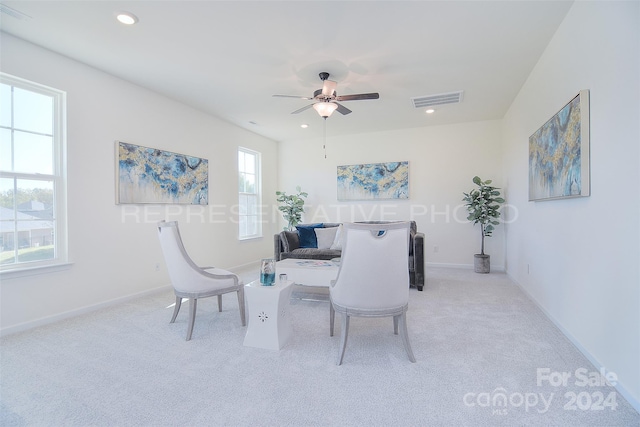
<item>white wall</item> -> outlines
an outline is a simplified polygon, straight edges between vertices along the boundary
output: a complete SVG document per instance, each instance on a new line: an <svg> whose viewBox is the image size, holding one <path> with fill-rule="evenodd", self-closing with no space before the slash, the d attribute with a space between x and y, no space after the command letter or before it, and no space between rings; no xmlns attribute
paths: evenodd
<svg viewBox="0 0 640 427"><path fill-rule="evenodd" d="M266 224L263 239L241 242L237 240L237 226L232 220L233 205L237 205L237 147L242 146L262 152L265 204L275 204L277 157L277 143L243 130L213 117L92 68L3 33L1 42L2 71L67 92L68 120L68 207L70 260L74 265L68 270L23 278L3 279L0 287L2 332L17 330L49 318L63 317L88 307L170 284L153 224L162 218L179 220L186 248L197 263L232 268L253 262L272 253L272 236L276 229ZM209 162L209 207L202 211L175 205L136 206L115 204L115 140L207 158ZM157 262L162 266L156 271Z"/></svg>
<svg viewBox="0 0 640 427"><path fill-rule="evenodd" d="M616 373L627 396L637 407L640 400L640 321L639 226L640 210L639 173L640 65L640 2L576 2L563 22L504 119L504 164L508 200L519 209L519 220L506 227L507 245L507 271L538 303L556 323L596 364ZM586 198L528 203L528 137L582 89L590 89L591 137L591 196Z"/></svg>
<svg viewBox="0 0 640 427"><path fill-rule="evenodd" d="M294 192L297 184L308 193L304 221L337 222L367 220L416 220L419 232L425 232L425 260L429 265L443 264L469 267L473 265L473 254L480 252L480 228L466 221L467 212L462 205L463 193L473 189L472 177L477 174L483 179L493 179L497 186L502 187L501 121L486 121L465 124L417 128L375 133L331 137L327 138L327 159L324 158L322 138L306 141L281 143L279 183L281 191ZM409 200L398 200L355 202L337 201L336 169L338 165L363 164L395 161L409 161ZM499 226L494 235L486 240L486 253L490 254L492 269L504 269L504 242L503 227ZM329 117L326 132L330 135L331 121ZM434 246L438 246L438 252L434 252Z"/></svg>

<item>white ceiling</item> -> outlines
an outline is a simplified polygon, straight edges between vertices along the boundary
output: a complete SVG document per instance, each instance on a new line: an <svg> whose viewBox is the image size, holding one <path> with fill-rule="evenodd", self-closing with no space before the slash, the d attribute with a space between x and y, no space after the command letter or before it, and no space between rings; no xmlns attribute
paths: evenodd
<svg viewBox="0 0 640 427"><path fill-rule="evenodd" d="M311 101L271 97L275 94L309 96L322 85L317 73L327 70L338 83L337 94L380 92L380 99L343 102L353 113L344 116L336 113L327 120L327 136L502 118L571 6L571 1L327 1L123 1L1 1L4 5L28 15L31 19L18 19L5 13L0 14L2 30L212 114L258 134L280 141L322 136L322 119L312 108L295 115L289 114ZM438 107L432 116L414 108L409 98L464 89L463 103ZM115 21L115 11L132 11L140 21L130 28ZM308 122L309 129L299 127Z"/></svg>

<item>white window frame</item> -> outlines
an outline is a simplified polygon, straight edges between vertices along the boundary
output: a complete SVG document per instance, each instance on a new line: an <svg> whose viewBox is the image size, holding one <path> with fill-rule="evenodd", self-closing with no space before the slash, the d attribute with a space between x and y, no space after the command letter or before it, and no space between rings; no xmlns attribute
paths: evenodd
<svg viewBox="0 0 640 427"><path fill-rule="evenodd" d="M49 270L56 271L68 265L67 194L66 139L66 92L62 91L4 73L0 72L0 82L14 87L52 97L53 101L53 174L28 173L0 170L0 177L14 179L27 179L53 182L54 194L54 258L46 260L23 262L17 262L12 264L0 265L0 274L5 278L27 274L45 272ZM13 122L8 129L14 130ZM7 129L6 125L1 127Z"/></svg>
<svg viewBox="0 0 640 427"><path fill-rule="evenodd" d="M238 166L238 180L248 172L240 169L240 153L253 156L255 160L255 193L251 193L243 192L238 189L238 240L244 240L253 239L262 237L262 220L261 197L261 153L253 150L242 147L238 147L238 160L236 163ZM247 196L255 198L256 211L254 213L250 212L243 214L241 212L242 198ZM256 222L256 233L252 234L242 234L242 217L247 218L254 218Z"/></svg>

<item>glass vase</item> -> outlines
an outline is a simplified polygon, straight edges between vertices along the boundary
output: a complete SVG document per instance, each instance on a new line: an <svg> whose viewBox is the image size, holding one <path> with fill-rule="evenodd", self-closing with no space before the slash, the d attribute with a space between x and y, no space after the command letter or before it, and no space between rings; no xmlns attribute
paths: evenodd
<svg viewBox="0 0 640 427"><path fill-rule="evenodd" d="M260 278L260 283L264 286L273 286L275 283L275 275L276 271L275 263L275 259L261 259Z"/></svg>

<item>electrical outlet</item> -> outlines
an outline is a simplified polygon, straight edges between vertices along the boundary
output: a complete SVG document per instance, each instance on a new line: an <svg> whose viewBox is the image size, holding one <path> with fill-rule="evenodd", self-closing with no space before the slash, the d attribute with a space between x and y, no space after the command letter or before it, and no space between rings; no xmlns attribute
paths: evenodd
<svg viewBox="0 0 640 427"><path fill-rule="evenodd" d="M434 253L438 253L439 251L439 246L435 245L437 246L433 246L433 251Z"/></svg>

